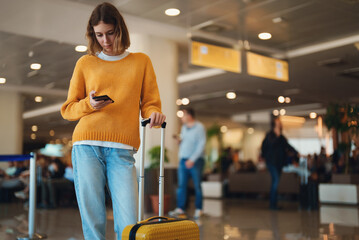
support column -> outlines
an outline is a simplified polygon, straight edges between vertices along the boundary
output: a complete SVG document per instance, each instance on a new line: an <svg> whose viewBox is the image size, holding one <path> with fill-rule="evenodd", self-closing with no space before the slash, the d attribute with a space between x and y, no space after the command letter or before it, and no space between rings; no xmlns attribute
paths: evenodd
<svg viewBox="0 0 359 240"><path fill-rule="evenodd" d="M0 97L0 138L1 136L0 153L1 155L10 154L22 154L22 143L23 133L22 110L22 103L20 94L11 92L1 92Z"/></svg>
<svg viewBox="0 0 359 240"><path fill-rule="evenodd" d="M179 122L176 115L178 107L175 102L178 97L178 85L176 81L178 72L178 52L176 43L173 41L158 37L142 34L131 34L131 46L129 50L131 52L142 52L148 55L151 59L156 75L162 103L162 112L166 115L168 124L167 123L165 145L167 150L167 154L172 165L176 166L178 161L177 159L178 145L172 136L179 132ZM160 130L147 130L145 151L147 156L148 150L154 146L160 145ZM145 165L149 164L149 159L147 158ZM140 157L135 156L136 160Z"/></svg>

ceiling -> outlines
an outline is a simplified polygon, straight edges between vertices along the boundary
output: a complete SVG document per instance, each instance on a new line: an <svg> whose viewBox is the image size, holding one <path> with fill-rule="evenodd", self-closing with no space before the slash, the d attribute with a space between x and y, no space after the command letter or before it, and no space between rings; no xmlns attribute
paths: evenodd
<svg viewBox="0 0 359 240"><path fill-rule="evenodd" d="M227 46L241 47L245 40L250 44L242 51L242 60L245 64L245 51L249 50L268 56L278 55L289 61L289 83L250 76L246 73L244 64L242 74L227 72L212 76L197 79L179 84L179 97L188 97L191 101L191 106L198 111L199 116L229 118L243 114L249 114L253 112L284 108L276 100L279 95L290 96L293 101L285 106L293 109L315 103L316 108L324 108L330 102L335 101L359 103L359 71L349 76L342 73L359 67L359 52L353 43L334 45L327 47L321 51L314 51L295 55L291 53L317 44L321 45L359 35L359 1L352 0L197 0L114 0L108 1L117 6L123 13L184 29L194 37ZM45 107L63 103L66 98L69 81L76 61L82 54L74 51L74 45L51 40L41 39L0 31L0 75L6 76L7 84L0 86L1 90L22 92L24 99L24 113ZM54 113L24 119L24 131L25 141L30 141L31 127L34 123L39 126L37 141L46 141L57 138L69 137L75 124L62 120L60 113ZM188 42L179 41L179 73L183 75L204 70L205 68L191 65L188 61ZM171 7L179 8L182 12L179 16L170 18L164 14L164 10ZM79 5L95 6L103 1L91 0L71 0ZM265 41L259 40L257 34L264 31L272 33L272 39ZM44 63L40 71L32 71L28 66L35 61ZM230 90L235 91L238 97L234 100L225 99L225 93ZM36 103L33 98L41 93L44 99L42 103ZM48 133L52 129L56 131L56 137L50 137ZM281 17L282 21L274 24L273 19ZM219 31L208 31L216 26ZM69 2L63 0L57 2ZM301 111L304 115L307 111Z"/></svg>

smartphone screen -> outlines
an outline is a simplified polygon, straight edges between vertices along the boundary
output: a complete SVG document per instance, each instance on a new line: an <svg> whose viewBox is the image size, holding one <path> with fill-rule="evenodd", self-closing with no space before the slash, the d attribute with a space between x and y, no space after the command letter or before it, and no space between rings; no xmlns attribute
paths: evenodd
<svg viewBox="0 0 359 240"><path fill-rule="evenodd" d="M102 101L103 100L104 101L111 100L113 104L114 101L107 95L102 95L100 96L95 96L92 98L96 101Z"/></svg>

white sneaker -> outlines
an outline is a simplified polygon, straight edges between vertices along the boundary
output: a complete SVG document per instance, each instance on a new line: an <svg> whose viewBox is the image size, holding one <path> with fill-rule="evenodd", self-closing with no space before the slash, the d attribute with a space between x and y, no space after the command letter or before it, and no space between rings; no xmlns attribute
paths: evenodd
<svg viewBox="0 0 359 240"><path fill-rule="evenodd" d="M185 214L185 213L182 209L178 208L174 209L176 210L170 211L168 213L169 216L177 218L177 217L184 216Z"/></svg>
<svg viewBox="0 0 359 240"><path fill-rule="evenodd" d="M27 199L28 199L28 198L27 194L23 191L17 191L19 192L15 192L14 194L17 198L24 199L24 200Z"/></svg>
<svg viewBox="0 0 359 240"><path fill-rule="evenodd" d="M198 219L203 216L203 211L201 209L197 209L195 210L194 219Z"/></svg>

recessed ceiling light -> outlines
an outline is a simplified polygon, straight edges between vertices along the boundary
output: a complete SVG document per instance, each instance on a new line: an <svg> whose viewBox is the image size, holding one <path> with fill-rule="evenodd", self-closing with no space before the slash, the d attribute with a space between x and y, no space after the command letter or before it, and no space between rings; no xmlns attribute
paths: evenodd
<svg viewBox="0 0 359 240"><path fill-rule="evenodd" d="M312 111L309 115L309 116L311 119L315 119L317 117L317 113L313 112Z"/></svg>
<svg viewBox="0 0 359 240"><path fill-rule="evenodd" d="M180 111L177 111L177 117L182 118L184 116L184 112L182 110L178 110Z"/></svg>
<svg viewBox="0 0 359 240"><path fill-rule="evenodd" d="M283 18L279 17L275 17L277 18L273 18L272 21L274 23L279 23L283 21Z"/></svg>
<svg viewBox="0 0 359 240"><path fill-rule="evenodd" d="M187 98L184 98L181 100L183 105L188 105L190 102L191 101Z"/></svg>
<svg viewBox="0 0 359 240"><path fill-rule="evenodd" d="M228 127L224 125L225 126L221 126L220 130L223 134L224 133L228 131Z"/></svg>
<svg viewBox="0 0 359 240"><path fill-rule="evenodd" d="M35 98L35 102L38 102L39 103L43 101L43 100L42 96L36 96Z"/></svg>
<svg viewBox="0 0 359 240"><path fill-rule="evenodd" d="M31 129L32 129L33 132L37 132L38 130L38 126L37 125L33 125Z"/></svg>
<svg viewBox="0 0 359 240"><path fill-rule="evenodd" d="M281 116L282 114L282 116L286 114L286 110L285 109L281 109L279 112Z"/></svg>
<svg viewBox="0 0 359 240"><path fill-rule="evenodd" d="M291 102L291 98L289 97L285 97L285 103L290 103Z"/></svg>
<svg viewBox="0 0 359 240"><path fill-rule="evenodd" d="M75 51L80 52L86 52L87 50L87 46L82 45L78 45L75 47Z"/></svg>
<svg viewBox="0 0 359 240"><path fill-rule="evenodd" d="M41 69L41 64L37 63L34 63L30 65L30 68L34 70L37 70Z"/></svg>
<svg viewBox="0 0 359 240"><path fill-rule="evenodd" d="M247 129L248 134L253 134L254 132L254 128L251 127Z"/></svg>
<svg viewBox="0 0 359 240"><path fill-rule="evenodd" d="M263 40L267 40L271 39L272 35L271 34L267 32L263 32L263 33L258 34L259 39Z"/></svg>
<svg viewBox="0 0 359 240"><path fill-rule="evenodd" d="M6 83L6 79L4 78L0 78L0 84L5 84Z"/></svg>
<svg viewBox="0 0 359 240"><path fill-rule="evenodd" d="M235 99L236 97L236 93L234 92L229 92L226 94L226 98L229 99Z"/></svg>
<svg viewBox="0 0 359 240"><path fill-rule="evenodd" d="M176 101L176 105L180 106L181 104L182 106L182 99L177 99Z"/></svg>
<svg viewBox="0 0 359 240"><path fill-rule="evenodd" d="M280 103L284 103L285 102L285 98L283 96L279 96L278 99L279 104Z"/></svg>
<svg viewBox="0 0 359 240"><path fill-rule="evenodd" d="M274 111L272 112L274 116L278 116L279 114L279 110L275 109L276 110L272 110Z"/></svg>
<svg viewBox="0 0 359 240"><path fill-rule="evenodd" d="M170 8L166 10L165 9L165 14L169 16L178 16L180 14L180 10L175 8Z"/></svg>
<svg viewBox="0 0 359 240"><path fill-rule="evenodd" d="M31 136L30 136L32 140L35 140L36 138L36 134L34 133L32 133Z"/></svg>

